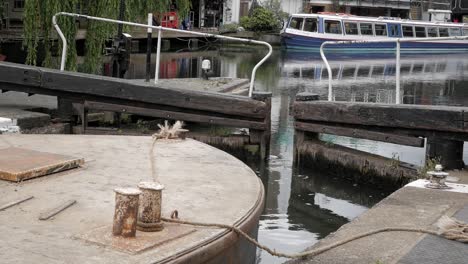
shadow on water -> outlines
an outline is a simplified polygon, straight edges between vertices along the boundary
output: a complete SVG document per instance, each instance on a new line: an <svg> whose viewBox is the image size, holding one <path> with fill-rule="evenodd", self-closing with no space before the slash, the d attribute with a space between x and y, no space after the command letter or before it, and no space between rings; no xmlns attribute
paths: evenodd
<svg viewBox="0 0 468 264"><path fill-rule="evenodd" d="M305 91L318 94L322 99L326 99L328 94L328 76L324 65L317 54L303 53L287 53L275 51L272 57L257 71L256 90L273 92L272 105L272 131L270 159L266 164L249 157L247 153L227 149L252 167L262 179L266 194L265 207L259 225L258 239L260 243L279 251L293 253L306 249L341 226L357 217L392 192L395 189L378 189L374 186L364 186L343 177L329 175L326 171L310 170L293 167L293 121L289 114L290 104L296 93ZM464 88L468 85L468 57L457 55L414 57L402 55L401 81L403 104L433 104L468 105L468 90ZM333 76L333 99L339 101L395 103L395 63L393 57L377 58L354 58L340 56L330 58ZM253 67L262 57L265 51L254 49L247 49L243 46L216 46L193 51L183 51L162 53L161 70L161 78L192 78L201 76L201 61L208 58L212 61L214 76L249 78ZM322 140L373 153L388 157L397 157L403 161L420 165L424 155L424 149L400 146L372 141L324 135ZM144 78L144 53L133 55L128 78ZM283 263L286 259L273 257L262 251L257 251L257 263ZM155 72L153 63L151 71Z"/></svg>

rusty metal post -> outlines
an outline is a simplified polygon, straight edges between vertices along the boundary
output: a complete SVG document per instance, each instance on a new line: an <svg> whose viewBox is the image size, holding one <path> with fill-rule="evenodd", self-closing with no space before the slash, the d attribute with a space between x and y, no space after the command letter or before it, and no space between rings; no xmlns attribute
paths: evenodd
<svg viewBox="0 0 468 264"><path fill-rule="evenodd" d="M156 182L141 182L138 186L141 192L138 218L137 229L141 231L152 232L159 231L163 229L163 224L161 221L161 219L162 189L163 191L164 186Z"/></svg>
<svg viewBox="0 0 468 264"><path fill-rule="evenodd" d="M113 235L116 236L131 237L135 237L136 233L137 219L138 211L139 197L141 193L138 189L132 188L118 188L114 190L116 194L115 201L115 211L113 225Z"/></svg>

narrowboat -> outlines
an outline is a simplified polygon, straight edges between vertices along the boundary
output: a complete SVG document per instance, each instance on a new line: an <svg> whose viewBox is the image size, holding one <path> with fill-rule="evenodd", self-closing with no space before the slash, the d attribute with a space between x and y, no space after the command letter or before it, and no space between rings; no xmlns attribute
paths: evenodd
<svg viewBox="0 0 468 264"><path fill-rule="evenodd" d="M468 24L444 22L428 22L389 17L377 17L379 18L357 16L346 14L322 14L295 14L290 17L286 26L282 33L282 43L287 49L318 50L323 42L328 41L364 41L359 43L332 45L326 47L327 50L332 50L342 52L364 52L368 53L377 52L394 52L396 44L392 42L364 42L371 40L388 40L394 38L408 39L410 42L401 42L402 53L441 53L464 52L468 52L468 39L458 40L432 40L432 38L459 36L468 36ZM411 41L411 38L431 38L431 40L425 41Z"/></svg>

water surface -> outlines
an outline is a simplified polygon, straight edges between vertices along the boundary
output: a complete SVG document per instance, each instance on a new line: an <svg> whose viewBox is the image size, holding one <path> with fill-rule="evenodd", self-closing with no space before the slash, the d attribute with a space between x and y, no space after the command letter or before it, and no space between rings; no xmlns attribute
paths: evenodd
<svg viewBox="0 0 468 264"><path fill-rule="evenodd" d="M266 203L260 222L258 239L260 243L283 252L295 253L305 249L346 223L357 217L394 190L382 190L352 182L343 178L329 175L326 171L313 171L293 168L293 121L289 114L289 106L296 93L305 91L319 94L325 101L328 97L328 75L325 67L317 54L290 52L277 51L258 71L255 86L256 90L272 92L272 125L271 158L266 167L261 168L259 163L253 167L258 171L265 187L266 195ZM401 81L401 102L406 104L468 105L468 55L423 56L413 57L402 54ZM341 101L379 103L395 103L395 60L391 57L373 59L368 57L364 58L331 56L330 62L332 67L332 100ZM163 53L161 65L161 78L192 78L201 76L201 61L209 58L212 62L214 76L249 78L253 67L262 57L265 51L244 46L207 46L195 51L187 49ZM329 135L322 135L323 140L419 165L423 163L425 149ZM133 55L129 75L133 78L144 78L144 54ZM263 251L257 251L257 263L283 263L285 259L273 257Z"/></svg>

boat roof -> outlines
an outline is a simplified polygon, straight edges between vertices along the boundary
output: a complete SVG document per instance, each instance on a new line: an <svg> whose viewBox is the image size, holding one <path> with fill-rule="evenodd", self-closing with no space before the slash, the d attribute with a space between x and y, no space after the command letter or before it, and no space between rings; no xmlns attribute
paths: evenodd
<svg viewBox="0 0 468 264"><path fill-rule="evenodd" d="M321 17L327 19L338 19L342 20L351 21L362 22L360 21L379 23L377 22L388 23L393 23L406 24L426 26L436 26L459 27L464 27L462 26L468 27L468 24L464 23L441 22L419 21L417 20L403 19L395 17L371 17L357 16L349 14L336 13L330 14L329 13L325 14L311 14L299 13L291 15L291 17Z"/></svg>

